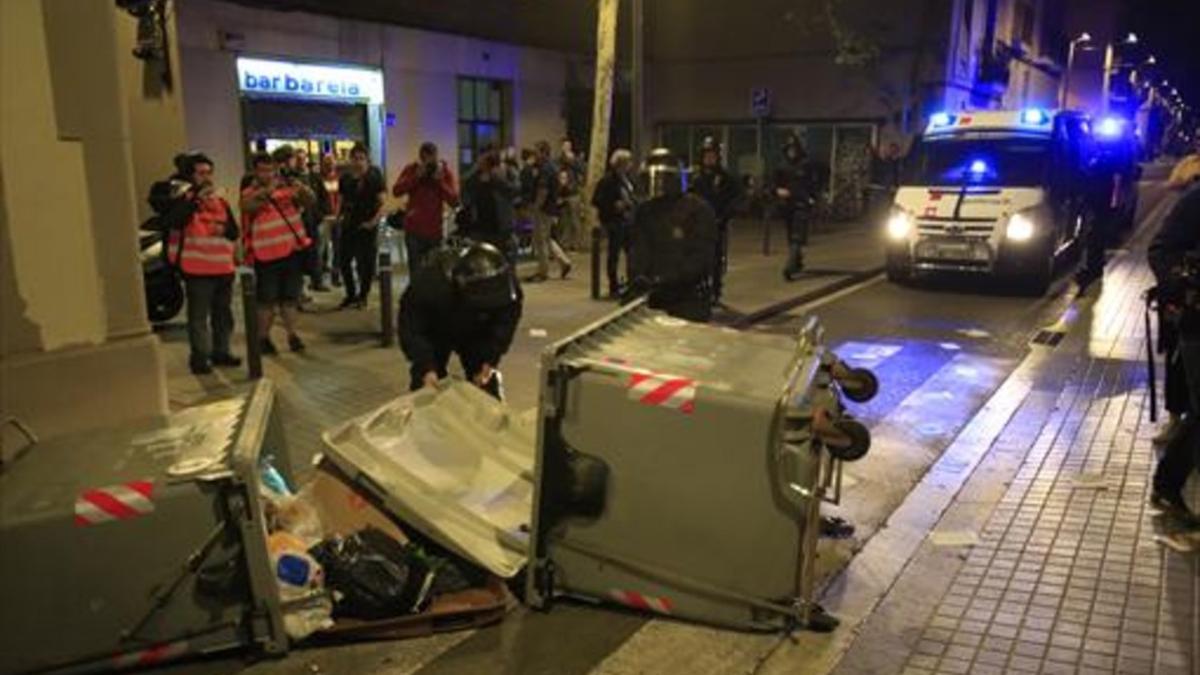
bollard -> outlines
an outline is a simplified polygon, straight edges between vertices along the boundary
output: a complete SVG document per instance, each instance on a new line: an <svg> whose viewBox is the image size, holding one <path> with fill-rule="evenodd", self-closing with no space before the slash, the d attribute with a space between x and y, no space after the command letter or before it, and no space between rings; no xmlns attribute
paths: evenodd
<svg viewBox="0 0 1200 675"><path fill-rule="evenodd" d="M393 290L392 284L393 274L390 245L380 251L378 261L378 276L380 296L380 317L382 333L381 346L386 348L395 345L396 326L394 319Z"/></svg>
<svg viewBox="0 0 1200 675"><path fill-rule="evenodd" d="M598 227L593 227L591 231L592 236L590 285L591 285L591 298L594 300L600 300L601 276L601 250L604 239L604 232L602 228Z"/></svg>
<svg viewBox="0 0 1200 675"><path fill-rule="evenodd" d="M249 378L253 380L261 378L263 373L262 366L261 341L259 331L256 292L256 280L253 271L249 269L243 269L239 275L243 302L246 346L246 361Z"/></svg>

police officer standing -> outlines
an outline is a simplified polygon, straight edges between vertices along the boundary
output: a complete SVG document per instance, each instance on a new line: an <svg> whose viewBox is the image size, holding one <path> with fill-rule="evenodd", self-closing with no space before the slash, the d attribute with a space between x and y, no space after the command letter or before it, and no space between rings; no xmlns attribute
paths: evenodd
<svg viewBox="0 0 1200 675"><path fill-rule="evenodd" d="M734 205L739 196L739 182L722 166L722 147L712 136L704 138L701 148L701 164L692 183L692 190L706 201L716 214L717 242L715 253L715 265L712 283L712 294L714 303L720 302L723 286L723 280L728 264L729 224L733 214Z"/></svg>
<svg viewBox="0 0 1200 675"><path fill-rule="evenodd" d="M498 399L502 399L501 377L497 369L502 357L510 347L522 313L523 296L513 268L504 254L489 243L477 243L461 251L443 246L428 253L401 297L398 321L401 347L410 363L410 389L414 391L426 386L433 386L446 375L451 353L457 353L467 379Z"/></svg>
<svg viewBox="0 0 1200 675"><path fill-rule="evenodd" d="M648 293L648 306L689 321L708 322L712 313L711 285L715 266L714 254L718 237L715 212L703 199L687 191L686 173L679 159L668 149L653 150L646 162L649 199L639 204L635 212L630 259L631 294Z"/></svg>
<svg viewBox="0 0 1200 675"><path fill-rule="evenodd" d="M792 281L804 268L803 249L808 242L809 230L819 192L819 176L816 168L808 159L804 147L796 137L791 136L783 148L784 162L774 173L774 193L781 203L781 212L787 227L789 252L783 275L786 280Z"/></svg>
<svg viewBox="0 0 1200 675"><path fill-rule="evenodd" d="M1200 527L1200 519L1190 510L1183 497L1183 488L1197 464L1200 445L1200 183L1193 183L1169 212L1149 248L1148 257L1158 285L1158 298L1178 336L1174 353L1168 355L1168 359L1177 359L1182 363L1188 385L1189 407L1176 432L1165 445L1153 478L1152 504L1174 520L1190 527Z"/></svg>

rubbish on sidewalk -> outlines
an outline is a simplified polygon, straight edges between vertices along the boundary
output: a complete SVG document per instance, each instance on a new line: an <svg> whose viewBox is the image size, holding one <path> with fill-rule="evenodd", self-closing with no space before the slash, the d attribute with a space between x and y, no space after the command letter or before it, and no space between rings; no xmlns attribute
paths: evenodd
<svg viewBox="0 0 1200 675"><path fill-rule="evenodd" d="M966 337L974 339L986 339L991 337L991 335L988 331L976 328L971 328L967 329L958 329L956 332Z"/></svg>
<svg viewBox="0 0 1200 675"><path fill-rule="evenodd" d="M434 575L426 563L408 547L376 529L369 528L348 537L334 537L323 541L311 550L327 572L329 585L337 592L334 608L335 616L374 620L417 613L427 604Z"/></svg>
<svg viewBox="0 0 1200 675"><path fill-rule="evenodd" d="M934 546L941 547L973 547L979 544L979 537L977 533L973 531L957 530L948 530L942 531L934 531L929 534L929 540Z"/></svg>
<svg viewBox="0 0 1200 675"><path fill-rule="evenodd" d="M531 328L529 331L529 337L536 338L546 338L548 334L547 330L538 328Z"/></svg>
<svg viewBox="0 0 1200 675"><path fill-rule="evenodd" d="M1154 535L1154 541L1160 545L1170 549L1176 552L1185 554L1200 551L1200 543L1192 538L1182 534L1164 535Z"/></svg>
<svg viewBox="0 0 1200 675"><path fill-rule="evenodd" d="M834 623L813 600L820 502L840 499L842 461L862 457L871 442L866 428L845 413L841 398L865 402L879 386L870 371L848 367L823 347L820 326L812 319L795 338L746 333L671 320L637 302L546 348L542 361L540 406L526 415L513 415L504 405L466 383L452 380L400 398L325 433L326 458L406 525L497 575L511 579L524 570L526 602L547 609L559 595L574 595L733 628L779 631L799 624L822 629Z"/></svg>

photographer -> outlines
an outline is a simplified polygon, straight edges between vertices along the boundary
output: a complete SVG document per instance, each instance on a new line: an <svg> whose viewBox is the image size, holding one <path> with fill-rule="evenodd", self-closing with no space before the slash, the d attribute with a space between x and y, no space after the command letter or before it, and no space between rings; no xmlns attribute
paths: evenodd
<svg viewBox="0 0 1200 675"><path fill-rule="evenodd" d="M458 192L454 174L444 161L439 160L437 146L431 142L425 142L420 147L417 161L404 167L392 189L393 196L398 197L408 196L404 226L406 254L410 270L415 270L426 253L439 245L443 237L443 213L446 206L454 206L458 200Z"/></svg>
<svg viewBox="0 0 1200 675"><path fill-rule="evenodd" d="M177 171L165 189L161 183L152 188L151 203L160 214L160 224L168 232L167 253L169 262L182 272L187 296L187 324L190 349L189 366L194 375L210 374L213 366L237 367L242 361L231 354L230 341L234 321L231 307L233 280L235 269L235 243L239 235L235 217L228 202L216 193L213 184L213 161L201 153L189 153L176 158Z"/></svg>
<svg viewBox="0 0 1200 675"><path fill-rule="evenodd" d="M463 204L469 214L469 223L464 234L476 241L490 244L497 248L515 269L516 261L516 251L513 239L514 213L514 200L521 190L520 177L511 164L503 162L498 149L488 144L482 150L478 162L464 181L463 192Z"/></svg>
<svg viewBox="0 0 1200 675"><path fill-rule="evenodd" d="M277 354L276 349L270 339L270 330L276 314L280 315L287 333L289 348L296 353L306 348L297 333L295 312L301 293L305 252L312 244L304 229L300 216L303 209L312 207L316 199L311 189L294 178L281 177L274 159L266 153L257 153L252 158L251 180L241 193L241 206L246 262L254 265L257 284L258 318L262 354L267 355Z"/></svg>
<svg viewBox="0 0 1200 675"><path fill-rule="evenodd" d="M1168 214L1149 248L1148 258L1158 284L1158 298L1169 323L1163 330L1176 330L1178 339L1174 351L1167 358L1181 363L1188 386L1189 406L1175 434L1165 445L1153 479L1152 504L1174 519L1188 526L1200 526L1200 520L1190 510L1183 497L1183 488L1197 464L1197 452L1200 447L1200 325L1200 183L1193 182Z"/></svg>

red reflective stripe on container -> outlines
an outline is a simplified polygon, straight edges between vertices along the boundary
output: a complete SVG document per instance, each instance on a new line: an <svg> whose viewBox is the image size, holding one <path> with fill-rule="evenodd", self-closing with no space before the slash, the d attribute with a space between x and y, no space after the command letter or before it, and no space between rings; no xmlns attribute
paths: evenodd
<svg viewBox="0 0 1200 675"><path fill-rule="evenodd" d="M669 375L639 371L630 374L628 385L628 397L645 405L675 409L685 414L694 412L694 402L698 386L694 379L678 377Z"/></svg>
<svg viewBox="0 0 1200 675"><path fill-rule="evenodd" d="M652 611L657 613L670 615L674 606L668 598L651 596L632 591L614 589L608 594L617 602L631 608L643 611Z"/></svg>
<svg viewBox="0 0 1200 675"><path fill-rule="evenodd" d="M113 658L112 663L114 668L119 669L160 664L173 660L185 655L189 652L189 646L187 641L179 641L170 643L164 643L140 650L124 653Z"/></svg>
<svg viewBox="0 0 1200 675"><path fill-rule="evenodd" d="M153 483L149 481L134 481L127 483L87 490L76 499L74 523L78 526L88 526L116 520L125 520L146 515L154 511L153 494Z"/></svg>

